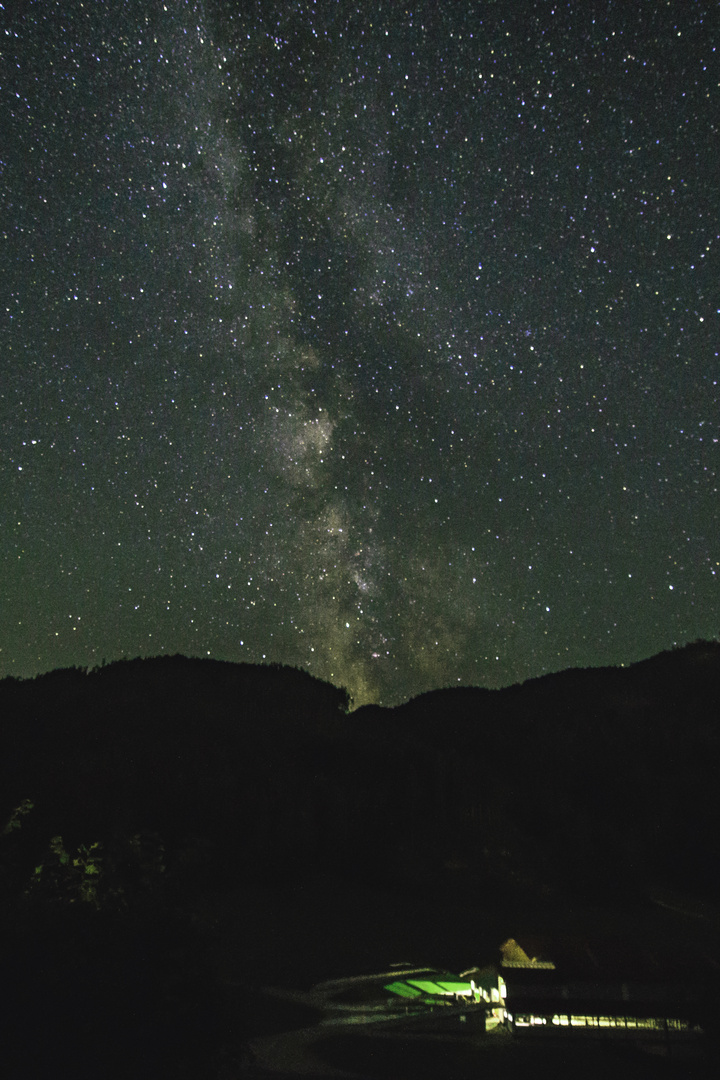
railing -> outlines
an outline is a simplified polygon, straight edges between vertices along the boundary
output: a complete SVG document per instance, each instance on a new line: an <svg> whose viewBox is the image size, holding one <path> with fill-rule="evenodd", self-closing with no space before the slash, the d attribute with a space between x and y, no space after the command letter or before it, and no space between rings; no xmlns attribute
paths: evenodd
<svg viewBox="0 0 720 1080"><path fill-rule="evenodd" d="M635 1036L648 1034L653 1035L663 1035L669 1038L703 1035L702 1027L686 1019L658 1017L635 1017L602 1015L558 1014L543 1016L527 1013L518 1013L509 1015L513 1029L519 1034L542 1033L549 1035L564 1033L582 1035Z"/></svg>

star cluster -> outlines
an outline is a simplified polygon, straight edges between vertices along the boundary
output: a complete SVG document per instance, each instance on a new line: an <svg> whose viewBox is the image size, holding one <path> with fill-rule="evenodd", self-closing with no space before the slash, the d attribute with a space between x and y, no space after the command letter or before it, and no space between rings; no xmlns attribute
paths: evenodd
<svg viewBox="0 0 720 1080"><path fill-rule="evenodd" d="M393 703L436 685L500 685L570 666L628 662L718 630L718 500L720 19L716 6L694 0L646 3L397 4L298 0L47 2L0 10L2 32L0 422L0 674L29 675L55 667L166 652L293 664L348 688L355 703Z"/></svg>

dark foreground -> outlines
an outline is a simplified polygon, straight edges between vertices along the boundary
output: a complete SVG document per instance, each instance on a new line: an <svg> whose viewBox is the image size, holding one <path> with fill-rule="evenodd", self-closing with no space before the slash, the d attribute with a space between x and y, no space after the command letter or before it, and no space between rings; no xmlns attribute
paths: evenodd
<svg viewBox="0 0 720 1080"><path fill-rule="evenodd" d="M414 1035L322 1027L322 1015L304 1004L266 995L264 987L306 990L322 979L384 970L394 962L442 964L453 971L498 957L498 944L509 936L566 934L577 940L628 942L628 948L670 946L689 961L700 952L712 968L720 954L720 919L707 903L701 915L654 903L634 911L541 905L525 908L508 894L499 910L480 907L460 887L454 895L447 880L425 891L370 887L330 877L311 877L288 884L200 894L187 899L184 912L148 911L133 924L88 919L87 908L25 914L25 921L12 929L4 925L2 966L5 1004L2 1015L3 1075L9 1080L94 1080L99 1075L137 1080L167 1077L191 1080L238 1080L242 1077L339 1076L455 1080L482 1075L513 1078L536 1076L538 1068L555 1077L702 1077L717 1073L716 998L706 1002L707 1029L702 1060L666 1057L618 1044L540 1041L533 1044L500 1031L467 1037Z"/></svg>
<svg viewBox="0 0 720 1080"><path fill-rule="evenodd" d="M145 1080L234 1080L241 1077L353 1074L362 1077L535 1076L539 1068L559 1076L698 1076L717 1072L720 956L720 787L720 644L700 643L628 668L561 673L505 690L442 690L392 710L367 708L348 715L346 694L299 671L172 658L114 664L89 674L76 669L0 685L0 1071L9 1080ZM594 979L612 960L620 980L644 982L643 972L701 988L705 1060L655 1056L613 1043L524 1043L519 1039L393 1035L321 1026L322 1011L263 990L306 990L319 982L417 964L455 972L497 961L499 945L512 937L539 954L561 942L577 979Z"/></svg>
<svg viewBox="0 0 720 1080"><path fill-rule="evenodd" d="M537 1075L538 1071L547 1076L601 1078L613 1077L617 1080L648 1077L702 1077L710 1075L705 1062L668 1060L609 1046L527 1046L507 1038L469 1041L465 1043L439 1038L385 1038L344 1035L329 1039L316 1047L317 1054L324 1062L369 1078L413 1077L422 1080L441 1077L472 1080L481 1075L497 1077L523 1078Z"/></svg>

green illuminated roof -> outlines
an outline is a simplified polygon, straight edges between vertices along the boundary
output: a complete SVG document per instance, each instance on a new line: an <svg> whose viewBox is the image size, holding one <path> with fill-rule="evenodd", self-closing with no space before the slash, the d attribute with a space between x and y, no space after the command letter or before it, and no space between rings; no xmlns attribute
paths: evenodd
<svg viewBox="0 0 720 1080"><path fill-rule="evenodd" d="M421 996L421 991L415 987L407 984L407 983L398 981L385 986L384 989L399 996L410 998L416 998Z"/></svg>
<svg viewBox="0 0 720 1080"><path fill-rule="evenodd" d="M384 989L397 995L409 998L414 998L422 995L439 996L445 996L457 994L469 995L473 992L469 981L461 980L456 977L439 975L441 977L434 979L427 978L411 979L403 981L398 981L385 985Z"/></svg>
<svg viewBox="0 0 720 1080"><path fill-rule="evenodd" d="M445 993L436 982L424 979L414 980L408 980L409 985L416 987L425 994L436 995Z"/></svg>

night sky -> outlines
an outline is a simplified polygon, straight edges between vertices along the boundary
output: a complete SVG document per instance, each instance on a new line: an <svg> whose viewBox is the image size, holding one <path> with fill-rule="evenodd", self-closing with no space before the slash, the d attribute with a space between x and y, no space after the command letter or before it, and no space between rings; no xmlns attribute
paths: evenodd
<svg viewBox="0 0 720 1080"><path fill-rule="evenodd" d="M393 704L428 688L463 684L497 687L567 667L628 663L720 630L718 474L720 411L720 8L707 0L429 3L244 0L83 0L0 5L0 559L0 675L30 676L53 668L167 653L296 665L348 689L355 703Z"/></svg>

